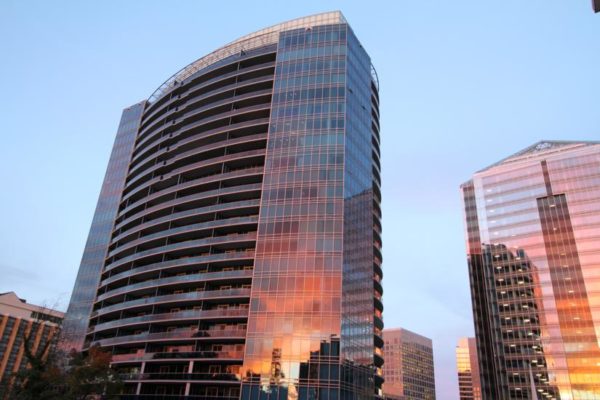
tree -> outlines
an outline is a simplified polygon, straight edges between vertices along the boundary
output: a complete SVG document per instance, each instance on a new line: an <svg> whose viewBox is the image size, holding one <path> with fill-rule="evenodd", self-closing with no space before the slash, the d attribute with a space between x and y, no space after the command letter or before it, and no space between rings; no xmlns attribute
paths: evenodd
<svg viewBox="0 0 600 400"><path fill-rule="evenodd" d="M28 368L13 375L8 395L0 396L0 399L17 400L68 400L115 399L123 387L117 373L110 367L111 354L103 351L98 347L92 347L84 354L73 351L68 357L68 362L60 364L66 356L52 346L50 341L35 352L31 351L30 339L27 335L24 339L24 355L28 362ZM44 355L48 349L48 354Z"/></svg>
<svg viewBox="0 0 600 400"><path fill-rule="evenodd" d="M89 349L86 355L75 352L71 352L71 358L70 367L66 374L65 385L66 383L65 399L80 400L85 400L99 396L105 399L110 399L117 398L116 394L120 393L122 387L122 383L115 372L110 366L111 354L103 351L97 346Z"/></svg>
<svg viewBox="0 0 600 400"><path fill-rule="evenodd" d="M52 349L53 342L48 340L34 351L31 341L31 334L25 334L23 344L24 356L27 360L28 368L18 372L9 378L9 382L7 386L8 398L18 400L52 400L61 398L57 392L56 387L60 382L61 370L56 366L55 359L56 353Z"/></svg>

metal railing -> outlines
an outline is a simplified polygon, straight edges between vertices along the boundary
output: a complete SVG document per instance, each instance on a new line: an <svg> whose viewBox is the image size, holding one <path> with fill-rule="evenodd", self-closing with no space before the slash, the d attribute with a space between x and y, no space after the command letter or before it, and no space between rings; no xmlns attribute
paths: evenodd
<svg viewBox="0 0 600 400"><path fill-rule="evenodd" d="M127 381L136 380L134 381L145 380L166 380L207 381L240 381L240 377L238 375L230 373L143 373L139 374L120 374L119 376L122 380Z"/></svg>
<svg viewBox="0 0 600 400"><path fill-rule="evenodd" d="M343 23L347 22L339 10L334 12L322 13L296 19L272 26L245 36L234 41L191 63L177 72L169 78L157 89L152 94L148 99L148 103L152 104L161 98L169 91L175 88L188 78L197 72L230 56L254 49L277 43L279 38L279 33L286 30L296 29L328 24Z"/></svg>
<svg viewBox="0 0 600 400"><path fill-rule="evenodd" d="M178 301L190 301L216 298L233 297L237 296L246 297L250 296L250 288L232 288L234 289L216 290L211 290L195 291L184 293L177 293L159 296L154 296L127 301L102 308L90 314L92 318L96 316L105 314L114 311L125 309L136 306ZM166 282L172 283L174 281L170 278L181 278L175 280L175 282L201 280L208 275L210 276L210 272L201 274L196 274L177 276L169 278L160 279L147 282L155 282L156 286L160 286ZM251 277L252 270L240 270L234 272L239 272L238 277ZM227 275L222 272L216 273L231 278L237 277L233 274ZM187 277L192 279L181 279ZM232 271L225 271L231 273Z"/></svg>
<svg viewBox="0 0 600 400"><path fill-rule="evenodd" d="M156 340L197 339L226 338L245 338L246 333L245 329L211 330L204 330L178 329L173 331L163 332L157 332L151 333L147 332L131 335L124 335L106 339L98 340L91 342L92 347L94 345L106 346L124 343L150 341Z"/></svg>
<svg viewBox="0 0 600 400"><path fill-rule="evenodd" d="M235 360L242 359L244 355L244 351L203 351L181 352L165 352L145 353L143 352L113 355L111 362L136 361L142 361L164 359L233 359Z"/></svg>
<svg viewBox="0 0 600 400"><path fill-rule="evenodd" d="M132 325L140 323L148 323L169 320L199 319L214 318L240 317L242 318L248 316L248 309L214 309L212 310L188 310L177 312L170 312L155 314L149 314L135 317L120 319L98 324L89 328L88 333L95 332L121 326Z"/></svg>

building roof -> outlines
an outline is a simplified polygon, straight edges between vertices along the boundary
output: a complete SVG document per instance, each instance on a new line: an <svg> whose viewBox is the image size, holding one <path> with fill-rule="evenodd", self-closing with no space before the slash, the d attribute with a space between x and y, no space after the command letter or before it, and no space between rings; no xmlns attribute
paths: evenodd
<svg viewBox="0 0 600 400"><path fill-rule="evenodd" d="M36 316L32 313L39 313L52 316L60 319L64 318L64 313L44 306L40 306L27 303L25 299L19 298L16 293L11 291L11 292L0 293L0 314L3 314L13 316L17 318L36 319Z"/></svg>
<svg viewBox="0 0 600 400"><path fill-rule="evenodd" d="M149 97L148 102L151 103L155 102L177 85L198 71L206 67L230 56L248 50L261 47L278 42L280 32L294 29L305 28L309 28L315 26L346 23L346 19L340 11L332 11L299 18L288 21L271 26L241 37L210 53L189 64L177 72L168 79Z"/></svg>
<svg viewBox="0 0 600 400"><path fill-rule="evenodd" d="M480 173L502 165L505 165L517 162L541 158L578 148L600 144L600 141L568 141L546 140L542 140L503 159L477 172Z"/></svg>
<svg viewBox="0 0 600 400"><path fill-rule="evenodd" d="M428 347L432 347L432 339L409 330L404 328L383 328L383 337L385 341L386 338L396 337L405 342L415 342L424 345Z"/></svg>

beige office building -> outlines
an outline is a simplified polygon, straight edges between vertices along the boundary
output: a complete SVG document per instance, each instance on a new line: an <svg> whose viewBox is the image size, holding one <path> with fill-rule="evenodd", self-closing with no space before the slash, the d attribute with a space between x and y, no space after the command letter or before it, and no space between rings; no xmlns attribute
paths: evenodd
<svg viewBox="0 0 600 400"><path fill-rule="evenodd" d="M62 312L57 311L27 303L24 299L20 299L14 292L0 293L0 385L9 385L11 375L27 368L27 361L24 353L26 336L30 338L31 348L34 353L41 351L46 348L46 354L49 348L46 343L56 338L64 315Z"/></svg>
<svg viewBox="0 0 600 400"><path fill-rule="evenodd" d="M386 398L397 400L435 400L435 386L432 340L403 328L383 329L384 345L384 355L385 363L383 368L384 380L384 394Z"/></svg>

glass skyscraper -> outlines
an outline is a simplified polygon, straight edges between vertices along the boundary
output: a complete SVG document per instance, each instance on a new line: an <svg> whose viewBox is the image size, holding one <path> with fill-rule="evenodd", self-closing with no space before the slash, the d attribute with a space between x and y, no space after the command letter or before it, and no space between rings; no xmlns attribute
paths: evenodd
<svg viewBox="0 0 600 400"><path fill-rule="evenodd" d="M462 185L465 209L467 248L483 399L541 399L582 400L600 399L600 142L574 142L542 141L475 174L472 180Z"/></svg>
<svg viewBox="0 0 600 400"><path fill-rule="evenodd" d="M459 400L481 400L481 389L479 369L479 364L477 354L476 338L465 337L460 339L456 348L456 359L459 388Z"/></svg>
<svg viewBox="0 0 600 400"><path fill-rule="evenodd" d="M285 22L242 37L183 68L164 83L148 99L124 111L64 325L64 346L82 351L96 344L113 354L113 365L126 381L124 399L368 399L381 396L383 329L378 80L369 58L341 13L331 12Z"/></svg>

